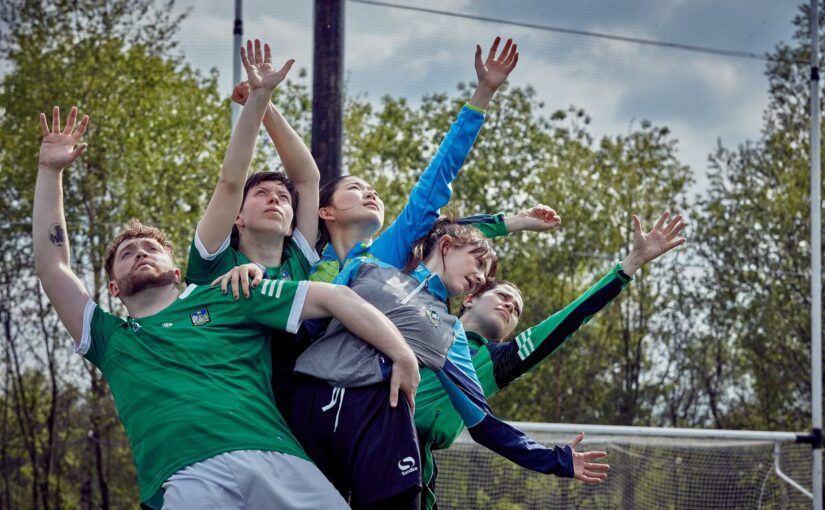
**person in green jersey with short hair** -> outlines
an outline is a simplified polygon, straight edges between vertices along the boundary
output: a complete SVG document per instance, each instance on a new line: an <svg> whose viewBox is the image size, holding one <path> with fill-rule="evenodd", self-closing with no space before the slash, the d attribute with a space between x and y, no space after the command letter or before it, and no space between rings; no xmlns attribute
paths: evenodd
<svg viewBox="0 0 825 510"><path fill-rule="evenodd" d="M79 141L89 122L85 115L76 128L77 108L72 108L64 131L60 130L59 108L54 107L51 130L41 113L42 138L33 213L33 242L35 266L49 300L75 342L75 350L99 368L110 385L119 416L127 432L136 465L141 502L151 508L346 508L346 503L308 458L286 425L273 400L269 380L271 374L269 330L273 328L295 332L303 319L333 316L394 360L391 386L413 399L418 376L417 359L389 320L346 287L318 283L268 280L241 304L213 287L191 285L180 293L181 272L173 263L172 247L161 231L133 221L119 234L107 252L105 262L111 296L121 298L130 316L125 320L106 312L91 300L80 279L72 272L63 209L62 170L80 156L87 146ZM397 405L399 396L390 394L391 405Z"/></svg>
<svg viewBox="0 0 825 510"><path fill-rule="evenodd" d="M486 397L490 398L518 378L531 371L561 347L577 330L611 302L630 283L632 274L642 266L684 243L686 239L678 237L685 225L680 214L668 223L669 213L665 211L650 232L643 232L639 218L634 215L634 240L632 249L625 258L589 289L567 306L513 338L512 334L518 324L524 305L521 295L515 284L505 281L493 281L466 296L458 316L466 331L474 368ZM464 428L462 418L453 406L434 372L422 368L422 380L417 392L415 418L422 454L422 477L423 481L422 508L431 509L436 507L435 482L437 471L432 450L449 448Z"/></svg>
<svg viewBox="0 0 825 510"><path fill-rule="evenodd" d="M252 42L247 43L249 58L244 61L248 80L237 85L233 92L233 100L244 105L232 135L213 195L197 227L190 250L186 279L188 283L207 284L238 265L251 262L260 265L272 279L307 280L311 266L319 259L312 246L317 236L319 172L312 155L296 132L292 129L270 100L273 91L286 77L294 61L289 59L279 71L271 67L268 45L264 56L259 60L260 42L256 40L254 55ZM266 127L290 178L279 172L257 172L247 178L262 121Z"/></svg>

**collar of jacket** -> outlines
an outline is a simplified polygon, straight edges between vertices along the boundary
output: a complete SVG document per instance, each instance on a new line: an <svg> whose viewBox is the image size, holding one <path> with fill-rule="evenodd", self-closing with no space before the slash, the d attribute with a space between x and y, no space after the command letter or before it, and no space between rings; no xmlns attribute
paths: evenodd
<svg viewBox="0 0 825 510"><path fill-rule="evenodd" d="M428 292L435 297L442 301L447 301L448 297L449 297L448 292L439 275L430 271L422 261L415 270L410 274L413 278L420 282L427 280L426 285Z"/></svg>

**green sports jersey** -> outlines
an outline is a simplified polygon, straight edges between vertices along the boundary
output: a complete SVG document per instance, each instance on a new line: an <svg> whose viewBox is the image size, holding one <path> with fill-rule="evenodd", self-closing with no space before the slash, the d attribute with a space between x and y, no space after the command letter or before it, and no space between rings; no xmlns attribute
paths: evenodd
<svg viewBox="0 0 825 510"><path fill-rule="evenodd" d="M191 285L168 307L149 317L124 320L101 309L92 300L86 305L82 338L77 350L99 368L109 383L119 415L129 438L137 471L141 501L156 503L162 482L184 467L225 452L252 449L281 452L308 459L274 404L270 383L271 372L269 330L275 328L291 332L297 331L308 283L267 280L246 299L236 302L217 288Z"/></svg>
<svg viewBox="0 0 825 510"><path fill-rule="evenodd" d="M605 307L632 281L621 269L618 263L611 271L569 305L508 341L492 342L472 331L466 331L474 368L486 397L490 398L513 381L538 367L541 362L559 349L581 326L585 324L599 311ZM416 393L415 421L422 447L422 475L424 486L423 498L424 506L429 509L434 507L435 495L429 486L434 474L434 463L431 450L448 448L460 434L464 427L462 419L451 403L449 397L434 372L422 368L421 380Z"/></svg>
<svg viewBox="0 0 825 510"><path fill-rule="evenodd" d="M237 266L251 262L245 254L230 246L230 238L226 239L220 248L214 253L209 253L203 245L196 232L190 247L186 277L187 283L193 283L199 285L207 285ZM317 254L299 231L295 229L292 236L284 245L281 265L272 267L266 267L268 279L296 280L308 280L310 269L319 259Z"/></svg>

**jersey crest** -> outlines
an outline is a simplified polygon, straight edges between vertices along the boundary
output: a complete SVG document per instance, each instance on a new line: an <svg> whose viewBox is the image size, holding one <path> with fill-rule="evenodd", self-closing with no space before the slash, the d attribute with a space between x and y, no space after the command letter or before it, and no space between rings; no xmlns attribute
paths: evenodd
<svg viewBox="0 0 825 510"><path fill-rule="evenodd" d="M207 324L211 320L207 306L200 309L191 313L190 316L193 326L201 326Z"/></svg>

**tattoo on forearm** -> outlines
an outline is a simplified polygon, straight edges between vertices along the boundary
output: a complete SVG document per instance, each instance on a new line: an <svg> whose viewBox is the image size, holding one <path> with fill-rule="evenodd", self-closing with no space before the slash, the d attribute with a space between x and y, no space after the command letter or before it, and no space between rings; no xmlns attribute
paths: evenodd
<svg viewBox="0 0 825 510"><path fill-rule="evenodd" d="M65 241L65 232L61 224L52 224L49 228L48 233L49 241L55 246L62 246Z"/></svg>

